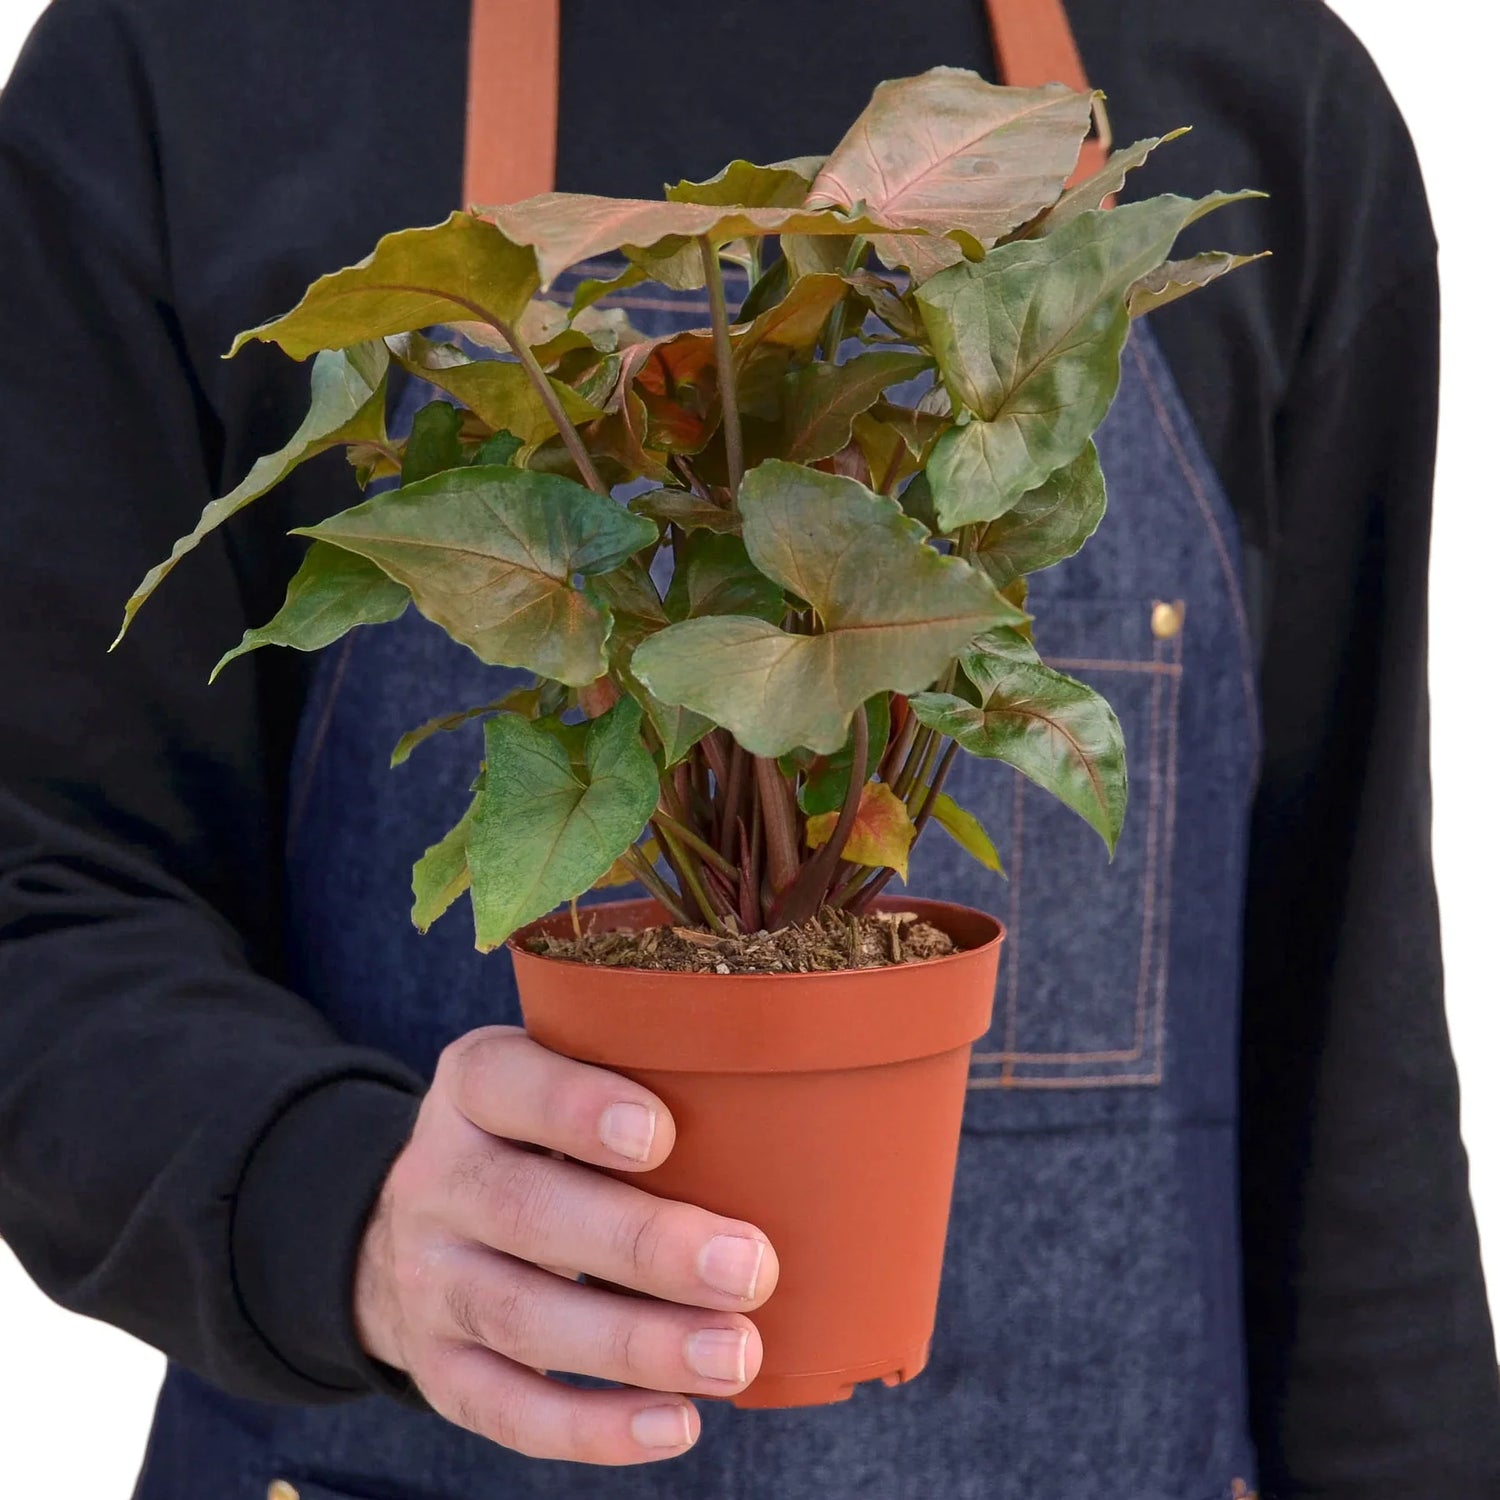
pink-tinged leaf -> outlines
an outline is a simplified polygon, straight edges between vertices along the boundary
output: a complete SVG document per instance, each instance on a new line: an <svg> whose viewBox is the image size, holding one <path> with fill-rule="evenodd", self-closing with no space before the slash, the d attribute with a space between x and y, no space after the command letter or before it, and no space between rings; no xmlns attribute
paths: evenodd
<svg viewBox="0 0 1500 1500"><path fill-rule="evenodd" d="M905 882L908 874L909 853L916 830L905 803L883 782L868 782L862 789L859 807L850 834L843 851L843 858L853 863L871 867L894 869ZM840 814L836 810L807 819L806 836L808 847L816 849L828 841Z"/></svg>
<svg viewBox="0 0 1500 1500"><path fill-rule="evenodd" d="M1093 96L1055 85L1031 89L997 87L966 70L939 67L915 77L880 83L867 107L826 162L813 185L807 204L859 207L908 231L904 242L876 246L885 260L907 265L920 280L958 259L958 246L948 243L924 245L909 238L913 230L941 236L961 230L982 246L1024 224L1056 201L1073 171L1091 119Z"/></svg>
<svg viewBox="0 0 1500 1500"><path fill-rule="evenodd" d="M697 249L686 242L703 235L719 246L740 238L790 233L808 235L875 235L898 226L872 214L844 212L830 207L740 206L601 197L582 194L547 193L509 205L478 210L480 217L495 225L512 244L534 247L542 290L546 290L566 268L622 250L628 259L644 263L669 260L668 281L683 289L705 284L701 266L693 270Z"/></svg>

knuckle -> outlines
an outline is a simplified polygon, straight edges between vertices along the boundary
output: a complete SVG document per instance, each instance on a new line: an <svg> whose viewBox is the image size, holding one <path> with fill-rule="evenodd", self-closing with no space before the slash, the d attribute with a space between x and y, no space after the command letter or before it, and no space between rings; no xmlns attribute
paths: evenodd
<svg viewBox="0 0 1500 1500"><path fill-rule="evenodd" d="M556 1207L560 1186L554 1164L547 1158L529 1153L513 1152L487 1174L484 1195L497 1242L496 1248L511 1249L529 1259L528 1250L541 1248L556 1217Z"/></svg>
<svg viewBox="0 0 1500 1500"><path fill-rule="evenodd" d="M506 1049L525 1036L521 1028L494 1026L473 1030L449 1043L440 1055L436 1076L463 1111L465 1102L482 1096L482 1092L493 1079L494 1069L503 1064Z"/></svg>
<svg viewBox="0 0 1500 1500"><path fill-rule="evenodd" d="M615 1250L619 1259L629 1270L632 1277L638 1280L649 1279L660 1262L663 1244L669 1228L669 1213L665 1205L648 1205L637 1208L623 1217L617 1230Z"/></svg>
<svg viewBox="0 0 1500 1500"><path fill-rule="evenodd" d="M633 1384L641 1384L647 1373L646 1366L648 1362L641 1326L637 1319L626 1315L617 1319L605 1330L604 1339L605 1344L604 1361L612 1377Z"/></svg>

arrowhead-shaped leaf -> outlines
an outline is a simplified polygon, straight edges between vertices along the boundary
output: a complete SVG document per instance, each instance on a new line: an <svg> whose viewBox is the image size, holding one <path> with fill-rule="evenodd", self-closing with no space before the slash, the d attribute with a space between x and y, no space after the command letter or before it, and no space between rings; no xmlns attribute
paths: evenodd
<svg viewBox="0 0 1500 1500"><path fill-rule="evenodd" d="M956 266L928 281L916 294L944 382L953 397L982 420L948 433L935 451L928 471L943 528L999 516L1056 469L1076 458L1106 414L1119 385L1120 356L1130 323L1124 299L1131 285L1162 263L1179 233L1198 218L1246 194L1216 194L1196 201L1168 195L1111 210L1083 213L1053 235L1001 245L977 262Z"/></svg>
<svg viewBox="0 0 1500 1500"><path fill-rule="evenodd" d="M631 511L646 516L661 525L674 524L684 531L701 529L716 532L738 534L742 527L738 513L712 503L686 491L663 488L649 491L631 500L628 507Z"/></svg>
<svg viewBox="0 0 1500 1500"><path fill-rule="evenodd" d="M650 692L631 670L632 655L640 643L670 623L651 575L639 558L631 557L619 568L589 580L588 593L612 613L613 625L608 644L609 662L620 683L642 706L661 742L664 767L675 765L713 726L710 720L679 705L665 703Z"/></svg>
<svg viewBox="0 0 1500 1500"><path fill-rule="evenodd" d="M823 208L743 206L599 197L584 194L552 193L481 211L513 244L534 247L543 290L570 266L621 251L632 261L650 260L653 274L661 276L663 257L672 259L664 279L683 290L705 284L694 238L705 236L717 246L735 239L776 234L833 235L870 235L894 227L878 217Z"/></svg>
<svg viewBox="0 0 1500 1500"><path fill-rule="evenodd" d="M519 666L575 686L587 685L604 672L609 617L572 585L573 576L606 572L658 537L654 525L565 477L504 467L474 467L443 473L421 483L380 495L302 532L367 557L408 588L418 609L489 664Z"/></svg>
<svg viewBox="0 0 1500 1500"><path fill-rule="evenodd" d="M213 530L279 483L295 466L341 443L384 442L386 381L389 357L384 345L376 341L321 354L312 367L310 409L286 446L257 460L243 480L233 490L208 504L192 532L175 542L169 557L149 572L127 602L122 628L114 644L118 645L140 607L177 564Z"/></svg>
<svg viewBox="0 0 1500 1500"><path fill-rule="evenodd" d="M459 466L464 462L460 442L462 413L450 403L436 399L418 410L413 419L410 433L403 449L400 476L402 485L413 484L445 470Z"/></svg>
<svg viewBox="0 0 1500 1500"><path fill-rule="evenodd" d="M477 718L484 718L503 711L514 712L531 719L559 712L564 705L566 690L558 684L538 684L529 687L516 688L490 703L431 718L415 729L403 735L393 750L390 763L393 768L406 762L415 748L438 733L454 731Z"/></svg>
<svg viewBox="0 0 1500 1500"><path fill-rule="evenodd" d="M324 648L358 625L386 623L400 616L412 600L407 589L365 558L325 543L313 542L290 583L281 609L266 626L246 631L239 645L225 654L212 671L211 683L230 661L262 646L278 645L306 652Z"/></svg>
<svg viewBox="0 0 1500 1500"><path fill-rule="evenodd" d="M665 196L669 201L722 205L796 207L802 204L822 163L822 157L806 157L765 165L757 165L742 159L732 161L713 177L701 182L683 180L665 190Z"/></svg>
<svg viewBox="0 0 1500 1500"><path fill-rule="evenodd" d="M1128 310L1132 318L1137 318L1177 300L1243 266L1267 257L1271 252L1240 256L1227 252L1205 252L1189 259L1167 262L1132 285L1128 294Z"/></svg>
<svg viewBox="0 0 1500 1500"><path fill-rule="evenodd" d="M792 635L765 621L738 616L683 621L651 637L636 650L632 667L656 696L694 709L728 728L750 752L771 758L801 746L829 755L843 746L854 710L883 688L912 693L932 683L973 637L991 625L1023 618L974 568L927 545L924 529L904 516L898 504L853 480L773 460L747 473L740 494L745 544L759 571L814 607L823 627L818 635Z"/></svg>
<svg viewBox="0 0 1500 1500"><path fill-rule="evenodd" d="M640 707L625 697L613 709L587 726L583 766L575 767L566 749L551 735L520 716L500 715L486 723L486 783L467 841L478 949L489 952L519 927L591 888L639 835L656 806L659 793L656 766L640 738Z"/></svg>
<svg viewBox="0 0 1500 1500"><path fill-rule="evenodd" d="M985 245L1025 223L1057 199L1073 170L1091 118L1092 96L1055 85L1034 89L996 87L970 71L939 67L915 77L880 83L867 107L826 162L809 195L808 203L856 206L906 228L919 228L941 235L957 228ZM920 256L913 274L928 274L928 258ZM895 250L895 259L907 264L911 245ZM927 252L952 253L932 245Z"/></svg>
<svg viewBox="0 0 1500 1500"><path fill-rule="evenodd" d="M1041 218L1031 233L1040 234L1055 232L1083 212L1098 210L1110 198L1120 191L1129 173L1142 165L1156 148L1189 133L1185 126L1160 137L1144 139L1112 153L1100 170L1067 190Z"/></svg>
<svg viewBox="0 0 1500 1500"><path fill-rule="evenodd" d="M406 370L455 397L491 428L507 430L520 439L524 448L531 448L558 430L531 380L518 362L508 359L469 359L450 345L434 344L416 333L389 340L393 352ZM579 425L601 416L603 410L584 399L576 390L558 379L548 381L570 419Z"/></svg>
<svg viewBox="0 0 1500 1500"><path fill-rule="evenodd" d="M1039 664L994 655L985 663L992 690L981 708L951 694L923 693L911 697L911 709L923 724L955 740L970 754L1005 761L1079 814L1100 834L1113 855L1125 814L1127 786L1123 737L1118 720L1104 699L1084 684Z"/></svg>
<svg viewBox="0 0 1500 1500"><path fill-rule="evenodd" d="M971 560L987 573L997 588L1005 588L1017 578L1051 566L1077 553L1101 523L1106 507L1106 485L1094 444L1090 441L1078 459L1056 471L1036 489L1026 492L1006 514L982 527Z"/></svg>
<svg viewBox="0 0 1500 1500"><path fill-rule="evenodd" d="M933 805L932 818L966 852L985 868L1004 876L998 852L990 836L976 816L963 808L945 792L940 792ZM927 787L919 785L913 789L911 809L913 814L919 814L926 798Z"/></svg>
<svg viewBox="0 0 1500 1500"><path fill-rule="evenodd" d="M909 854L916 830L905 803L883 782L870 781L862 788L859 806L841 857L853 863L871 867L887 867L895 870L903 880L907 880ZM839 812L832 811L809 817L806 824L806 839L809 848L819 848L828 841L838 820Z"/></svg>
<svg viewBox="0 0 1500 1500"><path fill-rule="evenodd" d="M783 384L783 414L778 456L792 462L809 464L841 451L851 440L854 418L875 404L887 387L915 377L932 366L929 356L907 351L872 351L858 355L841 365L819 362L801 367L785 377Z"/></svg>
<svg viewBox="0 0 1500 1500"><path fill-rule="evenodd" d="M438 843L428 848L413 867L412 886L414 901L411 916L414 925L423 933L469 888L468 839L483 798L482 792L475 796L464 816Z"/></svg>
<svg viewBox="0 0 1500 1500"><path fill-rule="evenodd" d="M711 615L747 615L778 623L786 610L782 590L755 567L740 537L703 530L690 534L682 545L664 602L666 617L672 622Z"/></svg>
<svg viewBox="0 0 1500 1500"><path fill-rule="evenodd" d="M294 358L435 325L469 320L515 322L538 288L534 251L511 242L493 224L468 213L456 212L440 225L388 233L363 261L318 279L291 312L237 336L231 354L249 340L273 341Z"/></svg>

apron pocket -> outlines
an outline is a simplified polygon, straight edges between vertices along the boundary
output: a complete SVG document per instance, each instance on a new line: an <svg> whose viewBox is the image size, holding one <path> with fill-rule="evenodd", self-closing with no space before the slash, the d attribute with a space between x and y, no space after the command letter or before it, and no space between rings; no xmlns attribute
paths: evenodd
<svg viewBox="0 0 1500 1500"><path fill-rule="evenodd" d="M1130 802L1113 862L1098 836L1078 815L1009 767L960 755L954 766L948 790L992 832L1010 878L1004 882L970 866L940 837L928 836L913 863L912 889L992 909L1007 925L991 1031L974 1048L971 1089L1075 1090L1148 1088L1162 1083L1168 985L1168 939L1177 784L1177 730L1186 610L1179 601L1046 599L1037 602L1037 642L1044 662L1102 692L1121 719L1130 778Z"/></svg>

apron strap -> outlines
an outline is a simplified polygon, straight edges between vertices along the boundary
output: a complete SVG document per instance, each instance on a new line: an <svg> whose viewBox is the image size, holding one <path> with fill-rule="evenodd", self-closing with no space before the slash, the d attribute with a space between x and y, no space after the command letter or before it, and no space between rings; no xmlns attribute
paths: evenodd
<svg viewBox="0 0 1500 1500"><path fill-rule="evenodd" d="M463 194L463 204L503 204L553 189L555 182L559 70L559 0L471 0L471 12ZM1090 89L1062 0L987 0L998 77L1012 85L1033 87L1056 81L1083 92ZM1102 109L1096 109L1096 132L1084 144L1075 181L1103 167L1110 147L1108 128Z"/></svg>

